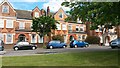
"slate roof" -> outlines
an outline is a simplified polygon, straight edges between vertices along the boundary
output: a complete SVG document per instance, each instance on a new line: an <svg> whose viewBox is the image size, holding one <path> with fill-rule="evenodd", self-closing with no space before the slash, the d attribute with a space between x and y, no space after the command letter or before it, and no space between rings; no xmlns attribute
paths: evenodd
<svg viewBox="0 0 120 68"><path fill-rule="evenodd" d="M26 19L31 20L32 18L32 11L22 10L15 9L15 10L17 14L17 18L20 19Z"/></svg>

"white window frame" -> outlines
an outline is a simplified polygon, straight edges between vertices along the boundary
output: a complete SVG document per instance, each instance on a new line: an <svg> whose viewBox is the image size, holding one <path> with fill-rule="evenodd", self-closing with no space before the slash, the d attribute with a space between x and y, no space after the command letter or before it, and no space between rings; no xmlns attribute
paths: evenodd
<svg viewBox="0 0 120 68"><path fill-rule="evenodd" d="M66 24L62 24L62 30L67 30L67 25Z"/></svg>
<svg viewBox="0 0 120 68"><path fill-rule="evenodd" d="M13 34L6 34L6 44L13 44ZM8 35L11 35L10 42L8 42Z"/></svg>
<svg viewBox="0 0 120 68"><path fill-rule="evenodd" d="M61 24L56 24L57 28L57 30L61 30Z"/></svg>
<svg viewBox="0 0 120 68"><path fill-rule="evenodd" d="M9 13L9 6L7 5L3 5L2 8L2 13ZM6 7L8 11L6 12L4 12L5 7Z"/></svg>
<svg viewBox="0 0 120 68"><path fill-rule="evenodd" d="M0 28L4 28L4 20L2 19L0 19Z"/></svg>
<svg viewBox="0 0 120 68"><path fill-rule="evenodd" d="M38 41L39 43L43 43L43 36L39 36L38 34Z"/></svg>
<svg viewBox="0 0 120 68"><path fill-rule="evenodd" d="M14 22L13 20L6 20L6 28L13 28Z"/></svg>
<svg viewBox="0 0 120 68"><path fill-rule="evenodd" d="M23 22L19 22L19 29L25 29L25 23Z"/></svg>
<svg viewBox="0 0 120 68"><path fill-rule="evenodd" d="M37 43L37 35L36 34L31 34L31 43ZM35 35L34 39L35 38L33 42L33 36L34 35Z"/></svg>
<svg viewBox="0 0 120 68"><path fill-rule="evenodd" d="M39 17L39 12L35 12L35 17L39 18L37 17Z"/></svg>

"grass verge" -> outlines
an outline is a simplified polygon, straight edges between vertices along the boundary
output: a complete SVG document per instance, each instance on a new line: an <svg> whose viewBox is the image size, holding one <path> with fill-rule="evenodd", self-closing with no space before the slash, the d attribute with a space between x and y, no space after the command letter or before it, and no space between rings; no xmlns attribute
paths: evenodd
<svg viewBox="0 0 120 68"><path fill-rule="evenodd" d="M2 65L5 66L118 66L118 51L102 51L98 52L83 52L71 53L55 54L40 55L28 56L21 56L7 57L3 57L2 60Z"/></svg>

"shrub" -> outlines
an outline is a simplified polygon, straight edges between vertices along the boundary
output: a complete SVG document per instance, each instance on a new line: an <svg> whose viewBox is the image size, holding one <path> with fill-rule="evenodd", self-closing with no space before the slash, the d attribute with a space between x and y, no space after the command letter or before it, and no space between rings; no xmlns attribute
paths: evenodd
<svg viewBox="0 0 120 68"><path fill-rule="evenodd" d="M100 38L97 36L87 36L87 39L86 37L85 42L88 42L90 44L99 44L100 42Z"/></svg>
<svg viewBox="0 0 120 68"><path fill-rule="evenodd" d="M56 35L52 37L52 40L61 40L59 41L64 42L64 37L60 35Z"/></svg>

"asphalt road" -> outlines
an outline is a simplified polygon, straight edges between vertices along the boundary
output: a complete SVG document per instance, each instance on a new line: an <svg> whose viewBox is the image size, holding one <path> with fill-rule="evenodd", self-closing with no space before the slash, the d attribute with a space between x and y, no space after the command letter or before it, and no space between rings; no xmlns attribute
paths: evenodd
<svg viewBox="0 0 120 68"><path fill-rule="evenodd" d="M107 51L116 50L120 50L118 49L111 49L111 47L105 46L104 46L90 45L92 46L85 48L72 48L66 47L68 48L63 48L49 49L45 49L39 48L35 50L21 50L15 51L12 49L7 49L4 51L0 51L0 55L5 56L22 56L33 55L37 55L50 54L62 53L67 52L84 52L89 51L87 52L92 51Z"/></svg>

